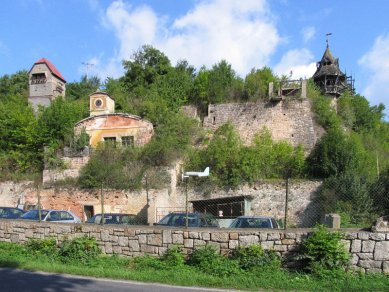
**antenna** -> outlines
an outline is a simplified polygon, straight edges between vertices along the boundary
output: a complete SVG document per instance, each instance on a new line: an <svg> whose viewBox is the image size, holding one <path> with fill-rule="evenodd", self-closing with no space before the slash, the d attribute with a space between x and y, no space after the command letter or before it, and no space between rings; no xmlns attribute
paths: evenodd
<svg viewBox="0 0 389 292"><path fill-rule="evenodd" d="M86 80L88 80L88 73L90 68L95 65L95 64L87 62L82 62L83 66L84 64L86 75Z"/></svg>
<svg viewBox="0 0 389 292"><path fill-rule="evenodd" d="M327 49L329 46L329 36L333 35L331 34L333 33L326 33L326 37Z"/></svg>

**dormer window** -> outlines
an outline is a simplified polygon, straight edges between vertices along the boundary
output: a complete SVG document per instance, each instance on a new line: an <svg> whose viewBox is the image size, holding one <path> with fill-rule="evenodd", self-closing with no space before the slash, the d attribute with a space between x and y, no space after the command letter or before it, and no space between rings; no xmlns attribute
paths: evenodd
<svg viewBox="0 0 389 292"><path fill-rule="evenodd" d="M45 73L34 73L36 74L32 74L31 79L31 84L37 84L46 83L46 77Z"/></svg>

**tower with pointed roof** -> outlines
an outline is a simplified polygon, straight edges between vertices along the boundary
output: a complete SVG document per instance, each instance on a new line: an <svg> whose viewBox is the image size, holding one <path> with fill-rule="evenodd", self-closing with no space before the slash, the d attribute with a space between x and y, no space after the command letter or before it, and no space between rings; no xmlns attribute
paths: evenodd
<svg viewBox="0 0 389 292"><path fill-rule="evenodd" d="M329 47L328 40L327 38L327 45L321 61L317 62L317 69L313 76L314 83L318 86L323 94L332 96L337 98L346 90L351 90L349 91L354 92L353 80L351 76L348 76L339 69L339 59L334 57Z"/></svg>
<svg viewBox="0 0 389 292"><path fill-rule="evenodd" d="M28 100L31 104L35 110L40 106L48 106L56 97L65 95L66 81L62 75L59 71L47 58L42 58L34 63L34 64L29 72L29 95Z"/></svg>

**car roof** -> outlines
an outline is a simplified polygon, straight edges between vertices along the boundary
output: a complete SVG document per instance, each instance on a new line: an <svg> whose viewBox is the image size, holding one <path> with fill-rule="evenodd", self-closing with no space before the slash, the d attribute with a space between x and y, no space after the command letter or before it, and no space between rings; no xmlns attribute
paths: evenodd
<svg viewBox="0 0 389 292"><path fill-rule="evenodd" d="M135 214L123 213L104 213L104 217L106 214L107 216L111 215L115 215L130 216L136 216ZM97 214L96 214L93 216L101 215L103 214L99 213Z"/></svg>
<svg viewBox="0 0 389 292"><path fill-rule="evenodd" d="M274 219L274 217L268 216L241 216L237 217L237 219L241 218L248 219Z"/></svg>
<svg viewBox="0 0 389 292"><path fill-rule="evenodd" d="M0 206L0 209L15 209L23 211L22 209L15 207L4 207Z"/></svg>

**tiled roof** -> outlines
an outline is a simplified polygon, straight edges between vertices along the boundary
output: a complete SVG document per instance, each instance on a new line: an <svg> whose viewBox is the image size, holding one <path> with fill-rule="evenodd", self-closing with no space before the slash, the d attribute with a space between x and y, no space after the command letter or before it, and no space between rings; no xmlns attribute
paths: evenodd
<svg viewBox="0 0 389 292"><path fill-rule="evenodd" d="M58 78L62 80L62 81L66 83L66 81L65 79L59 71L49 60L45 58L41 58L41 59L34 63L34 65L39 64L46 64L49 69L53 75L54 75Z"/></svg>

